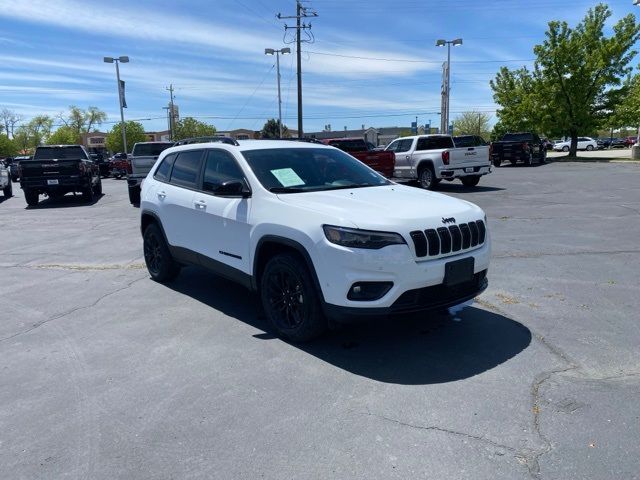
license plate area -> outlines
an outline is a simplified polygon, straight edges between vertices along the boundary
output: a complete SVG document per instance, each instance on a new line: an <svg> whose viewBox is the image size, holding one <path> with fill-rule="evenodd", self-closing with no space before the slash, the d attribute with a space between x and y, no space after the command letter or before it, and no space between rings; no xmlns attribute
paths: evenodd
<svg viewBox="0 0 640 480"><path fill-rule="evenodd" d="M474 168L472 167L468 167L463 170L467 173L472 173L474 172Z"/></svg>
<svg viewBox="0 0 640 480"><path fill-rule="evenodd" d="M466 258L446 263L445 266L445 273L443 282L445 286L452 286L471 281L474 275L474 258L471 257Z"/></svg>
<svg viewBox="0 0 640 480"><path fill-rule="evenodd" d="M47 182L48 185L57 185L59 184L59 180L55 179L48 179Z"/></svg>

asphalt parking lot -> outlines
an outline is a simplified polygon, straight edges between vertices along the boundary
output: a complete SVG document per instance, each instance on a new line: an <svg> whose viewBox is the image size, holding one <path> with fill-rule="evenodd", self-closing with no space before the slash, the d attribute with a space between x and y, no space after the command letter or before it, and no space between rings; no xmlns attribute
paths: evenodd
<svg viewBox="0 0 640 480"><path fill-rule="evenodd" d="M152 282L143 267L137 211L128 204L125 181L104 180L104 195L88 207L70 197L27 209L21 190L0 204L0 312L0 479L181 479L188 478L347 479L528 479L640 479L640 314L640 204L638 163L551 163L543 166L499 168L472 191L457 182L443 184L439 191L477 203L487 211L494 246L489 288L473 305L451 317L413 317L343 329L309 345L291 345L266 332L253 298L245 290L197 269L187 267L170 287Z"/></svg>

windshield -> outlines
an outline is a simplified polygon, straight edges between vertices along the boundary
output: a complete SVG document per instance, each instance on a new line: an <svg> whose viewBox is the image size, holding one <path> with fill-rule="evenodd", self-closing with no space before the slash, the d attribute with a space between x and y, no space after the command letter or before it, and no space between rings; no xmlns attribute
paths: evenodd
<svg viewBox="0 0 640 480"><path fill-rule="evenodd" d="M40 160L63 159L85 159L87 158L83 149L79 146L72 146L68 147L38 147L35 152L34 159Z"/></svg>
<svg viewBox="0 0 640 480"><path fill-rule="evenodd" d="M167 142L165 143L140 143L135 145L132 154L134 156L153 156L157 157L166 149L174 145L172 143Z"/></svg>
<svg viewBox="0 0 640 480"><path fill-rule="evenodd" d="M273 193L292 193L387 185L389 181L354 158L339 150L327 148L275 148L269 149L244 151L243 154L253 172L264 187Z"/></svg>
<svg viewBox="0 0 640 480"><path fill-rule="evenodd" d="M514 133L512 134L506 134L502 137L502 141L509 141L520 142L531 141L533 137L532 136L531 134L525 133Z"/></svg>

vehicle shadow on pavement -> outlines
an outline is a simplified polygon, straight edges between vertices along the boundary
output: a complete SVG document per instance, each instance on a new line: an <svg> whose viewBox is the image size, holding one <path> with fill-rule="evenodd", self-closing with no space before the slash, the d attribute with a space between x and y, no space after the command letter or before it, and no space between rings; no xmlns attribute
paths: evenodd
<svg viewBox="0 0 640 480"><path fill-rule="evenodd" d="M26 206L26 209L34 209L57 208L64 208L88 206L96 204L105 194L95 195L91 202L87 202L83 200L81 195L66 194L67 195L57 198L44 197L36 206Z"/></svg>
<svg viewBox="0 0 640 480"><path fill-rule="evenodd" d="M497 313L473 307L468 307L454 316L420 314L369 321L330 332L321 338L309 343L292 345L322 360L346 371L381 382L408 385L420 385L450 382L471 377L496 367L514 357L527 348L532 338L530 330L522 324ZM243 288L195 267L184 268L177 279L168 286L174 290L265 332L253 336L264 340L283 341L271 334L265 319L261 316L257 296L251 295Z"/></svg>

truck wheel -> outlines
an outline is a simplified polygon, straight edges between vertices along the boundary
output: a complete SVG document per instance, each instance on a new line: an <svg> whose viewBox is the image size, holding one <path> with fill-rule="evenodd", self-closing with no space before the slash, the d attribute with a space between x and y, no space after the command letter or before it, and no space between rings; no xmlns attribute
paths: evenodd
<svg viewBox="0 0 640 480"><path fill-rule="evenodd" d="M39 195L37 191L33 190L24 190L25 199L28 205L31 206L35 206L38 204L39 200Z"/></svg>
<svg viewBox="0 0 640 480"><path fill-rule="evenodd" d="M94 188L94 194L98 197L100 197L102 194L102 186L101 177L100 179L99 177L98 182Z"/></svg>
<svg viewBox="0 0 640 480"><path fill-rule="evenodd" d="M3 193L5 198L8 198L13 196L12 184L11 180L9 180L8 185L3 189Z"/></svg>
<svg viewBox="0 0 640 480"><path fill-rule="evenodd" d="M180 267L171 255L163 235L159 227L152 223L145 229L143 237L143 248L145 263L152 279L163 284L175 278L180 271Z"/></svg>
<svg viewBox="0 0 640 480"><path fill-rule="evenodd" d="M140 188L136 186L137 187L129 187L128 190L130 203L135 206L138 206L140 203Z"/></svg>
<svg viewBox="0 0 640 480"><path fill-rule="evenodd" d="M439 181L435 176L432 165L427 165L420 170L418 174L418 180L420 187L429 190L433 190L439 182Z"/></svg>
<svg viewBox="0 0 640 480"><path fill-rule="evenodd" d="M328 324L322 313L318 293L306 264L296 255L288 253L283 253L274 256L267 263L260 281L260 295L263 308L267 319L279 335L296 342L305 342L317 337L326 331Z"/></svg>
<svg viewBox="0 0 640 480"><path fill-rule="evenodd" d="M473 176L469 176L461 177L461 180L464 186L469 187L474 187L479 184L480 176L478 175L471 175Z"/></svg>
<svg viewBox="0 0 640 480"><path fill-rule="evenodd" d="M90 184L89 186L84 188L82 191L82 199L86 202L92 202L94 198L94 193L93 186Z"/></svg>
<svg viewBox="0 0 640 480"><path fill-rule="evenodd" d="M501 159L499 158L494 158L493 161L493 165L497 168L501 166Z"/></svg>

